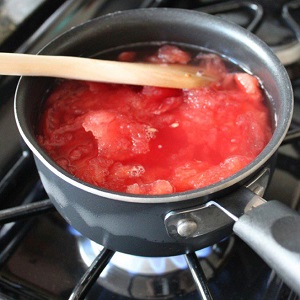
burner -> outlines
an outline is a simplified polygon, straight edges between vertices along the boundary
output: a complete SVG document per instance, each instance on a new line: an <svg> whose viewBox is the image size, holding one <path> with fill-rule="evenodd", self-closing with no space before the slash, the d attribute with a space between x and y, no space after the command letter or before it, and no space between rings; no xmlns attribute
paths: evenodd
<svg viewBox="0 0 300 300"><path fill-rule="evenodd" d="M168 257L141 257L116 252L110 262L101 274L98 280L98 284L111 292L127 297L142 299L172 299L175 297L182 297L196 291L195 282L187 265L184 255ZM197 251L196 253L207 279L211 280L221 268L229 256L234 245L234 239L232 237L213 246ZM78 234L79 250L82 258L86 265L90 266L95 258L103 248L103 247Z"/></svg>
<svg viewBox="0 0 300 300"><path fill-rule="evenodd" d="M267 0L255 1L213 1L197 0L188 2L180 0L172 2L163 0L161 6L192 9L211 14L216 15L227 20L235 23L247 29L255 34L269 45L279 58L284 65L290 65L300 59L300 31L299 26L300 4L300 0L292 1L271 1Z"/></svg>
<svg viewBox="0 0 300 300"><path fill-rule="evenodd" d="M200 10L215 14L226 19L236 23L246 28L254 33L271 47L283 64L286 65L292 64L300 59L299 27L294 16L296 11L300 12L300 8L293 3L283 4L284 1L279 1L274 3L270 1L258 1L262 5L243 1L239 2L233 1L228 2L209 7ZM294 1L299 4L300 1Z"/></svg>

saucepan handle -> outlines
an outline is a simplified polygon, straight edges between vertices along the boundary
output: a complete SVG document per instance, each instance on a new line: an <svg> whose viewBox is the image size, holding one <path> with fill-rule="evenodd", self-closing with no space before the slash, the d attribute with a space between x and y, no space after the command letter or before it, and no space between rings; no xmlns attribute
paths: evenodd
<svg viewBox="0 0 300 300"><path fill-rule="evenodd" d="M300 295L300 215L296 212L278 201L272 200L252 209L239 218L234 225L233 231L253 249L268 265L276 271L276 272L290 288Z"/></svg>

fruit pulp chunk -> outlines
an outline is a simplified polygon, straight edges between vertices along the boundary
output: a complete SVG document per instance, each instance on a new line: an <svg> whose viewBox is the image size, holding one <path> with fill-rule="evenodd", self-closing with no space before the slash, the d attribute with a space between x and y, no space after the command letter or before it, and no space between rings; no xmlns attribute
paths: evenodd
<svg viewBox="0 0 300 300"><path fill-rule="evenodd" d="M272 135L271 119L264 95L256 77L240 71L229 72L228 67L220 57L214 54L201 53L195 56L175 46L165 45L150 54L146 54L141 58L140 53L130 51L121 53L118 59L131 61L138 59L153 63L198 64L200 69L217 76L218 80L209 86L197 89L176 89L145 86L141 88L137 86L66 80L59 82L46 101L41 116L37 138L41 146L46 150L56 163L76 177L91 184L114 191L136 194L166 194L200 188L216 183L236 173L252 161L265 147Z"/></svg>

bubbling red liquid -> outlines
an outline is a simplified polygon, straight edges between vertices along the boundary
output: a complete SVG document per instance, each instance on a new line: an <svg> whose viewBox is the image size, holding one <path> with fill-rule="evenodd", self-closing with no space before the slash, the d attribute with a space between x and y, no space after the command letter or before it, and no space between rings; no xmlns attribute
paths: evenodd
<svg viewBox="0 0 300 300"><path fill-rule="evenodd" d="M165 45L160 47L153 53L144 55L141 60L156 63L178 63L182 64L197 63L201 68L218 76L219 80L207 87L196 89L181 89L162 88L146 86L142 87L127 85L65 80L58 83L45 102L40 120L37 137L39 143L57 164L76 177L86 182L106 189L134 194L166 194L191 190L204 187L222 180L236 173L256 158L266 145L272 136L272 127L270 114L264 94L256 77L240 71L229 72L227 66L221 58L214 54L203 53L194 56L176 46ZM142 55L134 50L120 53L119 60L133 61Z"/></svg>

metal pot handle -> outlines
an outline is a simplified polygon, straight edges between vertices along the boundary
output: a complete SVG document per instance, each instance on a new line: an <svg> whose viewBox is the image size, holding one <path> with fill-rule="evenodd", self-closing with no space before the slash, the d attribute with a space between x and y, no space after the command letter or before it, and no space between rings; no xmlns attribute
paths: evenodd
<svg viewBox="0 0 300 300"><path fill-rule="evenodd" d="M261 197L264 193L264 188L267 184L269 176L269 170L266 168L259 174L246 187L241 187L234 192L222 198L207 202L203 205L186 209L175 211L170 211L165 217L165 226L168 233L171 237L181 242L187 239L191 239L213 233L224 226L233 225L233 231L255 251L270 267L274 269L287 285L300 295L300 215L295 211L280 202L275 200L267 201Z"/></svg>
<svg viewBox="0 0 300 300"><path fill-rule="evenodd" d="M215 201L211 201L206 204L208 206L216 206L236 222L233 227L233 232L244 241L272 268L285 283L300 296L300 215L295 211L275 199L267 202L256 194L248 204L243 215L239 217L235 216L231 211L225 208Z"/></svg>
<svg viewBox="0 0 300 300"><path fill-rule="evenodd" d="M236 221L233 227L233 231L253 249L270 267L274 269L287 285L300 295L300 215L296 212L278 201L275 200L267 202L252 209L247 212Z"/></svg>
<svg viewBox="0 0 300 300"><path fill-rule="evenodd" d="M248 189L249 188L241 188L230 197L208 202L204 205L180 211L173 211L166 215L165 220L165 225L169 235L180 241L197 237L212 232L220 227L219 218L227 224L228 220L233 223L233 231L255 251L283 280L290 288L300 295L300 215L295 211L278 201L274 200L268 202Z"/></svg>

